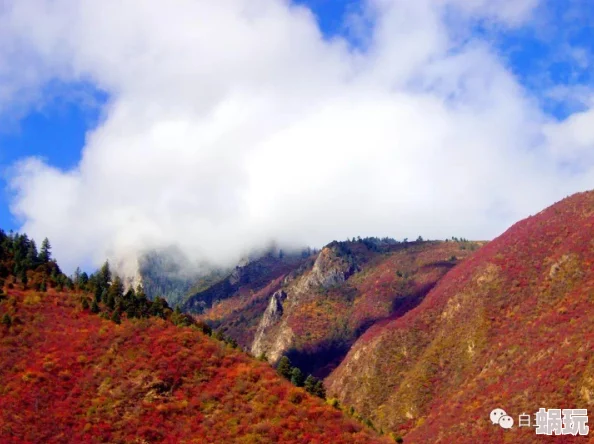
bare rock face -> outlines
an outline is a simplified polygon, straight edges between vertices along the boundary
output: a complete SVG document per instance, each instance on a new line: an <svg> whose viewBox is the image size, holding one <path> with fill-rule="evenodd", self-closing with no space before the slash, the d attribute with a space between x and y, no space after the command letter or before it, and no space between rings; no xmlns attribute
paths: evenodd
<svg viewBox="0 0 594 444"><path fill-rule="evenodd" d="M353 274L356 268L334 247L326 247L320 251L311 269L300 276L287 276L284 281L285 290L280 290L273 294L258 327L251 350L253 356L259 356L264 353L272 364L276 363L282 355L294 346L295 334L288 322L292 312L305 300L315 297L320 288L327 289L341 285Z"/></svg>
<svg viewBox="0 0 594 444"><path fill-rule="evenodd" d="M308 290L317 287L321 287L327 289L338 286L345 282L355 271L353 265L339 255L333 248L325 247L320 252L307 279L302 284L301 290Z"/></svg>
<svg viewBox="0 0 594 444"><path fill-rule="evenodd" d="M275 347L267 347L267 335L273 327L274 327L281 321L284 309L283 308L283 302L287 299L287 294L284 290L279 290L272 295L266 310L263 315L257 330L251 351L254 356L258 356L264 353L269 354L269 359L274 362L281 356L275 357L277 353L273 352L270 356L270 349Z"/></svg>

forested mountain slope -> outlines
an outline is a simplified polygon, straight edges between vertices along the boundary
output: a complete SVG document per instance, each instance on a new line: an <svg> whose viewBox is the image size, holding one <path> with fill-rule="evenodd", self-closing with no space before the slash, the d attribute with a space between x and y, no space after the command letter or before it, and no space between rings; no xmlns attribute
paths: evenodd
<svg viewBox="0 0 594 444"><path fill-rule="evenodd" d="M540 408L585 408L590 411L594 403L594 191L574 195L531 217L518 223L447 274L417 307L400 318L374 325L356 342L340 365L326 381L329 393L373 420L376 425L406 433L405 442L532 442L537 439L533 427L505 430L490 423L489 414L493 408L502 408L517 421L523 411L532 415ZM563 436L564 442L571 440L572 436Z"/></svg>

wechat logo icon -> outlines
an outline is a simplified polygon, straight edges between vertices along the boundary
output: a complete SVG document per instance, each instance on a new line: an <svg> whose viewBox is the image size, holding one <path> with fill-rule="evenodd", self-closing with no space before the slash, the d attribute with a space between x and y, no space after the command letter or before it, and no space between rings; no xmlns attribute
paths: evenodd
<svg viewBox="0 0 594 444"><path fill-rule="evenodd" d="M492 410L490 414L490 420L494 425L498 425L505 429L510 429L514 426L514 421L512 417L508 415L503 409L497 408Z"/></svg>

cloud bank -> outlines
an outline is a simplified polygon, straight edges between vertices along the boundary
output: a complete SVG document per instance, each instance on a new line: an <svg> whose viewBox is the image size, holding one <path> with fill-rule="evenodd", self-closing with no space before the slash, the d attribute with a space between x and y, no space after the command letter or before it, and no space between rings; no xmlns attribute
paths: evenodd
<svg viewBox="0 0 594 444"><path fill-rule="evenodd" d="M146 248L176 246L191 258L224 264L271 240L290 245L323 245L331 240L361 235L444 238L454 235L480 239L495 237L512 223L573 192L591 188L594 181L594 110L587 109L559 123L547 116L516 79L488 41L472 34L472 25L479 21L501 28L524 26L539 6L532 0L502 0L495 5L488 0L371 0L344 21L353 40L324 38L311 11L280 0L177 0L165 3L154 0L97 1L93 0L17 0L0 2L0 38L6 43L0 51L0 113L23 101L34 102L47 81L87 82L110 95L101 123L88 134L77 168L61 171L34 157L16 164L10 184L13 193L12 212L23 219L23 230L37 237L50 236L56 257L68 270L82 262L100 263L106 256L134 267L136 255Z"/></svg>

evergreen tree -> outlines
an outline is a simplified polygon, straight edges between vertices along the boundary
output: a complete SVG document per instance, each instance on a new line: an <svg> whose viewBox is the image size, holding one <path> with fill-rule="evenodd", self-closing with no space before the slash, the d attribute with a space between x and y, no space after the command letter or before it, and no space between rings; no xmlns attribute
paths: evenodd
<svg viewBox="0 0 594 444"><path fill-rule="evenodd" d="M108 288L111 282L111 272L108 261L106 261L101 268L98 275L98 283L103 289Z"/></svg>
<svg viewBox="0 0 594 444"><path fill-rule="evenodd" d="M277 373L283 377L289 380L291 380L292 374L292 368L291 363L288 357L284 356L282 356L279 361L279 362L277 366Z"/></svg>
<svg viewBox="0 0 594 444"><path fill-rule="evenodd" d="M124 296L124 299L127 301L134 301L136 298L136 294L132 286L130 286L130 287L126 292Z"/></svg>
<svg viewBox="0 0 594 444"><path fill-rule="evenodd" d="M310 394L314 394L315 388L317 382L317 378L313 377L311 374L305 379L304 386L305 390Z"/></svg>
<svg viewBox="0 0 594 444"><path fill-rule="evenodd" d="M20 278L23 288L23 290L27 289L28 279L27 274L25 269L22 269L20 273Z"/></svg>
<svg viewBox="0 0 594 444"><path fill-rule="evenodd" d="M91 312L95 314L99 313L100 310L97 302L96 299L93 299L91 306Z"/></svg>
<svg viewBox="0 0 594 444"><path fill-rule="evenodd" d="M87 285L89 281L89 277L87 273L86 272L82 272L79 279L79 287L85 289L83 288L87 288Z"/></svg>
<svg viewBox="0 0 594 444"><path fill-rule="evenodd" d="M304 383L302 371L297 367L292 368L291 376L291 380L292 384L298 387L302 387Z"/></svg>
<svg viewBox="0 0 594 444"><path fill-rule="evenodd" d="M83 310L87 310L89 309L89 305L88 301L86 297L83 297L82 302L82 306Z"/></svg>
<svg viewBox="0 0 594 444"><path fill-rule="evenodd" d="M34 269L38 264L38 253L35 242L34 240L30 240L26 258L26 267L30 269Z"/></svg>
<svg viewBox="0 0 594 444"><path fill-rule="evenodd" d="M9 314L7 313L6 312L2 318L2 324L8 327L10 327L12 324L12 320Z"/></svg>
<svg viewBox="0 0 594 444"><path fill-rule="evenodd" d="M98 285L95 289L94 296L94 300L98 303L100 303L102 300L102 293L103 291L101 287L99 286Z"/></svg>
<svg viewBox="0 0 594 444"><path fill-rule="evenodd" d="M121 322L121 318L119 310L114 310L111 317L111 321L117 324L120 324Z"/></svg>
<svg viewBox="0 0 594 444"><path fill-rule="evenodd" d="M326 399L326 391L322 381L318 380L316 383L313 394L323 399Z"/></svg>
<svg viewBox="0 0 594 444"><path fill-rule="evenodd" d="M113 297L116 301L121 299L123 296L124 287L121 279L119 276L115 276L114 280L113 281L109 287L108 294L109 295Z"/></svg>
<svg viewBox="0 0 594 444"><path fill-rule="evenodd" d="M42 292L46 292L47 290L47 285L45 277L44 277L40 285L39 291L40 290Z"/></svg>
<svg viewBox="0 0 594 444"><path fill-rule="evenodd" d="M126 310L126 314L128 319L131 319L136 317L137 315L137 313L135 305L132 303L131 303L127 306Z"/></svg>
<svg viewBox="0 0 594 444"><path fill-rule="evenodd" d="M107 303L108 295L108 290L105 288L106 289L102 289L100 299L98 302L104 301L103 302L103 303Z"/></svg>
<svg viewBox="0 0 594 444"><path fill-rule="evenodd" d="M80 288L81 280L81 272L82 274L80 267L77 267L74 273L73 278L73 282L76 286Z"/></svg>
<svg viewBox="0 0 594 444"><path fill-rule="evenodd" d="M112 293L108 291L105 301L106 306L111 310L113 310L115 307L116 301Z"/></svg>
<svg viewBox="0 0 594 444"><path fill-rule="evenodd" d="M43 240L41 247L41 249L39 255L39 261L44 264L48 263L50 261L51 257L51 246L49 241L47 237Z"/></svg>

